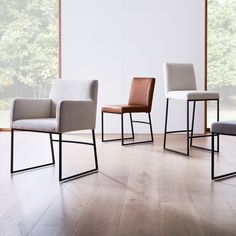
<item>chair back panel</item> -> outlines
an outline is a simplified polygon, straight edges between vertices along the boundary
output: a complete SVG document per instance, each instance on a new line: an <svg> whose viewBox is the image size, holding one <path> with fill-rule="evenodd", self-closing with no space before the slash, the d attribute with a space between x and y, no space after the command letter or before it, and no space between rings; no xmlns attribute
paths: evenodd
<svg viewBox="0 0 236 236"><path fill-rule="evenodd" d="M51 90L50 97L51 98L53 103L52 106L52 117L56 117L56 109L57 103L63 100L95 100L93 101L97 102L97 100L98 80L73 80L57 79L53 81L53 82Z"/></svg>
<svg viewBox="0 0 236 236"><path fill-rule="evenodd" d="M149 112L151 111L153 96L154 89L155 83L155 78L133 78L130 92L128 105L140 105L145 106L149 108Z"/></svg>
<svg viewBox="0 0 236 236"><path fill-rule="evenodd" d="M165 82L166 92L172 91L189 90L196 90L196 82L195 77L193 64L168 63L164 63L164 76Z"/></svg>

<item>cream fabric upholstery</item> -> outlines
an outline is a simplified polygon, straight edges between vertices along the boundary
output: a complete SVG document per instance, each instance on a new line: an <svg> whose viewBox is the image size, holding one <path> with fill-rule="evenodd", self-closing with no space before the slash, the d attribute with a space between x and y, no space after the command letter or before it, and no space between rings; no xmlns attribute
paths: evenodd
<svg viewBox="0 0 236 236"><path fill-rule="evenodd" d="M171 63L165 63L164 66L164 72L165 84L166 94L170 91L191 90L196 90L196 83L194 71L193 64L189 64Z"/></svg>
<svg viewBox="0 0 236 236"><path fill-rule="evenodd" d="M219 94L215 92L205 91L198 91L194 90L190 91L186 90L187 91L174 91L168 92L166 96L171 99L186 100L198 100L205 99L209 100L212 99L219 99Z"/></svg>
<svg viewBox="0 0 236 236"><path fill-rule="evenodd" d="M207 91L201 91L197 90L193 64L168 63L164 63L164 74L165 82L166 94L166 98L174 99L187 100L204 100L219 99L219 93L215 92Z"/></svg>
<svg viewBox="0 0 236 236"><path fill-rule="evenodd" d="M98 80L85 81L75 80L54 80L51 91L50 99L16 99L13 103L12 112L11 127L17 129L32 130L50 132L60 132L58 133L88 129L94 129L96 121Z"/></svg>
<svg viewBox="0 0 236 236"><path fill-rule="evenodd" d="M164 76L165 82L166 98L174 99L187 100L202 100L219 99L219 93L210 91L201 91L197 90L194 69L193 64L183 63L165 63L164 66Z"/></svg>
<svg viewBox="0 0 236 236"><path fill-rule="evenodd" d="M52 103L51 99L15 99L13 102L11 114L12 114L11 120L14 121L22 119L26 119L43 118L47 118L51 117L51 103Z"/></svg>
<svg viewBox="0 0 236 236"><path fill-rule="evenodd" d="M39 119L23 119L14 121L12 125L12 128L26 130L35 130L49 132L56 132L57 130L57 123L55 118L43 118Z"/></svg>
<svg viewBox="0 0 236 236"><path fill-rule="evenodd" d="M65 100L60 102L59 102L57 106L56 116L58 127L58 131L63 132L73 131L76 130L95 129L96 115L96 104L93 100L85 101L71 101Z"/></svg>

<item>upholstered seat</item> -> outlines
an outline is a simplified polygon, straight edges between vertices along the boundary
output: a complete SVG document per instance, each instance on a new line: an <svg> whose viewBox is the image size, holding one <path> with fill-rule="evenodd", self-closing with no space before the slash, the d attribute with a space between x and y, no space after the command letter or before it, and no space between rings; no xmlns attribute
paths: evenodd
<svg viewBox="0 0 236 236"><path fill-rule="evenodd" d="M214 133L225 134L232 135L236 135L236 120L229 120L231 121L226 121L214 122L211 127L211 131Z"/></svg>
<svg viewBox="0 0 236 236"><path fill-rule="evenodd" d="M25 119L17 120L12 123L12 128L15 129L25 130L38 131L53 132L57 132L57 123L55 118L42 118L38 119Z"/></svg>
<svg viewBox="0 0 236 236"><path fill-rule="evenodd" d="M214 100L219 99L219 93L210 91L191 90L185 90L187 91L171 91L166 94L166 97L171 99L184 100Z"/></svg>
<svg viewBox="0 0 236 236"><path fill-rule="evenodd" d="M149 112L149 108L147 106L137 105L104 105L102 108L102 112L119 113L124 113L141 112Z"/></svg>

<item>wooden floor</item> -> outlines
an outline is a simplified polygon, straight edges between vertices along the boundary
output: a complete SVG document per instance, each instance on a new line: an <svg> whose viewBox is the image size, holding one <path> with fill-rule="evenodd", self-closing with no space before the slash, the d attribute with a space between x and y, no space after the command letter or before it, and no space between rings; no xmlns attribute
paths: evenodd
<svg viewBox="0 0 236 236"><path fill-rule="evenodd" d="M9 173L9 161L10 137L9 133L0 133L0 235L35 235L52 236L57 235L108 236L118 235L123 236L156 235L165 236L182 236L186 235L195 236L227 236L236 235L236 177L216 182L210 181L210 152L191 149L191 157L187 157L163 151L162 146L163 137L157 134L154 144L150 144L122 147L119 142L101 143L99 134L97 138L99 165L100 172L89 176L60 184L58 180L58 165L18 174L11 177ZM32 165L50 162L50 155L49 136L44 134L16 133L16 168L26 167ZM92 148L78 145L66 144L64 148L64 164L65 168L64 175L71 174L93 167L93 157ZM236 169L236 139L229 137L221 137L221 153L216 158L216 168L218 172L231 171ZM180 135L168 138L168 146L184 147L184 138ZM76 134L66 136L66 138L87 140L89 138ZM207 141L201 141L201 145L208 145ZM139 139L146 138L140 135ZM55 150L59 147L55 144Z"/></svg>

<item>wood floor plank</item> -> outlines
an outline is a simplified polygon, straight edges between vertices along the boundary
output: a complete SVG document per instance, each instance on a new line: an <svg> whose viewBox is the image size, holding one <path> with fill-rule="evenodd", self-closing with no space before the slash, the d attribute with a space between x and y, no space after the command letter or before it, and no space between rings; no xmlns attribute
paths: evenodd
<svg viewBox="0 0 236 236"><path fill-rule="evenodd" d="M104 175L100 175L100 180L103 184L99 184L96 188L93 195L90 200L78 222L77 226L73 234L74 235L108 236L112 235L116 235L116 233L118 226L123 205L125 191L125 187L115 182L110 178Z"/></svg>
<svg viewBox="0 0 236 236"><path fill-rule="evenodd" d="M155 143L125 147L121 147L120 142L106 143L101 143L99 134L97 139L99 166L100 172L78 179L63 183L58 183L58 166L56 157L56 166L18 174L12 177L9 173L9 150L10 144L9 133L0 133L0 143L4 145L0 150L0 235L30 235L65 236L69 235L80 236L106 235L127 236L147 235L170 236L236 236L236 226L235 222L236 214L236 177L216 182L210 180L210 152L191 148L190 158L162 150L163 135L156 135ZM50 160L50 150L47 137L41 135L37 136L29 134L25 136L19 133L16 144L17 155L16 166L21 166L44 162ZM94 166L93 153L90 147L83 147L72 145L66 145L62 148L65 155L63 162L65 166L63 174L69 175ZM227 137L221 137L221 153L216 156L216 171L228 171L236 168L236 161L233 150L234 140ZM168 145L184 150L185 138L181 135L174 135L168 138ZM88 135L69 134L66 138L89 140L92 138ZM196 144L209 145L209 140L197 140ZM55 143L55 155L58 155L58 147ZM148 137L140 135L140 139ZM27 153L25 147L29 149Z"/></svg>

